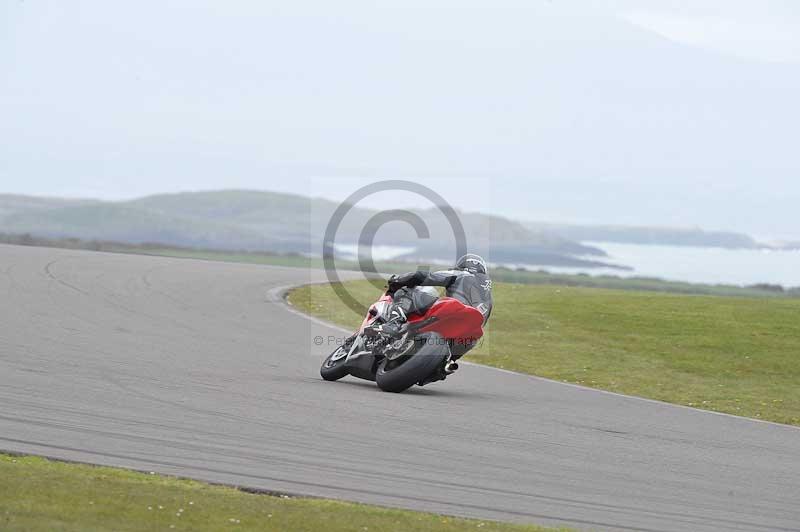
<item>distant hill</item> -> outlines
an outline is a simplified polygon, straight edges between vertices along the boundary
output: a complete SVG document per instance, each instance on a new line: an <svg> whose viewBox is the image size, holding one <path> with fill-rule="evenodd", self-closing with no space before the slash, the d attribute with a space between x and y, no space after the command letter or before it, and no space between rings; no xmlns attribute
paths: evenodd
<svg viewBox="0 0 800 532"><path fill-rule="evenodd" d="M678 228L622 226L597 226L525 222L525 227L533 231L537 231L575 241L582 242L606 242L625 243L643 245L665 245L695 247L712 247L732 249L754 249L765 247L747 235L732 232L716 231L706 231L695 228L684 229Z"/></svg>
<svg viewBox="0 0 800 532"><path fill-rule="evenodd" d="M38 197L19 195L6 195L0 194L0 219L5 216L21 212L30 212L68 206L76 206L94 203L94 200L69 199Z"/></svg>
<svg viewBox="0 0 800 532"><path fill-rule="evenodd" d="M129 201L116 202L0 195L0 231L7 233L28 233L40 237L95 239L137 244L152 243L209 249L309 253L321 253L325 228L338 206L336 202L296 195L246 190L217 191L155 195ZM476 213L459 213L472 251L485 254L495 262L555 266L595 266L616 267L594 259L586 261L582 256L604 257L603 251L542 230L528 228L508 219ZM419 209L412 212L424 221L430 232L428 240L420 240L409 225L399 222L385 223L377 233L374 244L416 248L407 258L451 260L455 252L451 227L437 209ZM335 242L355 244L366 237L360 232L379 211L355 207L344 219Z"/></svg>

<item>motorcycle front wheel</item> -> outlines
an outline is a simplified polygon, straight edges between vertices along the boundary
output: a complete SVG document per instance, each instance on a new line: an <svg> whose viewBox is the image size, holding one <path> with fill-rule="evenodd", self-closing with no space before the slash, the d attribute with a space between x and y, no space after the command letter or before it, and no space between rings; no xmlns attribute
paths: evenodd
<svg viewBox="0 0 800 532"><path fill-rule="evenodd" d="M320 374L323 379L327 381L335 381L347 376L349 372L345 365L347 358L347 351L344 346L340 346L327 357L320 368Z"/></svg>
<svg viewBox="0 0 800 532"><path fill-rule="evenodd" d="M383 391L399 393L406 390L419 382L423 381L437 371L443 364L449 355L449 347L446 341L439 335L435 333L426 333L419 336L416 340L416 349L411 353L395 360L385 359L379 364L376 375L376 383Z"/></svg>

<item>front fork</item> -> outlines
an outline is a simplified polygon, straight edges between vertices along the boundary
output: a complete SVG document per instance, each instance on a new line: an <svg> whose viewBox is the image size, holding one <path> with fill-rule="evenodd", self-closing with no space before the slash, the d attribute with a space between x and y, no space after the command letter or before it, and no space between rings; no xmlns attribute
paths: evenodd
<svg viewBox="0 0 800 532"><path fill-rule="evenodd" d="M363 334L359 333L355 338L347 354L345 363L351 375L360 378L367 380L374 380L377 366L377 360L373 353L367 349L364 343L365 338Z"/></svg>

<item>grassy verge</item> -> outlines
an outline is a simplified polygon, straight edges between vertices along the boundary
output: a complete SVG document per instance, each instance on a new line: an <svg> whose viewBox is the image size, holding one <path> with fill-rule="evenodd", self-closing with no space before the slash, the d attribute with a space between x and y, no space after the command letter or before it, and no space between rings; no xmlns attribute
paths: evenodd
<svg viewBox="0 0 800 532"><path fill-rule="evenodd" d="M299 499L250 494L234 489L196 482L115 469L57 462L35 457L17 457L0 454L0 531L50 531L57 530L94 531L186 530L221 531L376 531L415 531L452 532L468 530L507 532L545 531L540 527L508 525L485 521L468 520L326 500Z"/></svg>
<svg viewBox="0 0 800 532"><path fill-rule="evenodd" d="M495 310L483 345L468 355L468 360L563 381L706 409L800 426L800 300L695 296L557 286L531 286L496 283ZM362 318L343 306L329 285L315 285L295 289L290 295L291 304L306 312L354 329ZM374 301L378 292L366 281L347 283L347 290L363 303Z"/></svg>

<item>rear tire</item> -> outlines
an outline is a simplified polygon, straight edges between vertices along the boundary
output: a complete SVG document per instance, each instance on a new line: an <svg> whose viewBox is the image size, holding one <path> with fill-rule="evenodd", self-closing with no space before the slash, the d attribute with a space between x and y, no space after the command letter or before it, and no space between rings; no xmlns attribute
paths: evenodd
<svg viewBox="0 0 800 532"><path fill-rule="evenodd" d="M425 333L417 338L418 346L414 353L397 365L397 361L384 360L379 364L376 375L376 383L383 391L398 393L406 390L419 382L423 381L439 369L449 355L449 347L440 335L433 333Z"/></svg>
<svg viewBox="0 0 800 532"><path fill-rule="evenodd" d="M332 360L335 356L345 350L345 346L340 346L325 359L320 369L320 374L323 379L327 381L335 381L347 376L349 372L345 364L347 360L346 356L342 357L337 360Z"/></svg>

